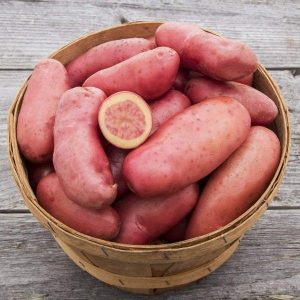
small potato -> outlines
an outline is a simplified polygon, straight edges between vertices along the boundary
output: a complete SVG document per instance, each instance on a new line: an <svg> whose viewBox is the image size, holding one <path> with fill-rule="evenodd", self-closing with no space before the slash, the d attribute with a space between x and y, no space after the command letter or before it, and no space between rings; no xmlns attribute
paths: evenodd
<svg viewBox="0 0 300 300"><path fill-rule="evenodd" d="M62 97L57 111L54 130L55 145L53 159L54 166L61 185L68 198L80 205L93 208L102 208L109 205L114 201L117 191L117 187L114 183L108 159L103 149L100 139L98 120L98 114L99 108L106 96L101 90L94 88L86 88L76 87L64 93Z"/></svg>
<svg viewBox="0 0 300 300"><path fill-rule="evenodd" d="M35 68L29 80L28 85L23 100L18 118L17 127L17 138L18 144L23 155L30 161L36 163L41 163L50 161L52 157L54 144L53 131L56 110L58 105L60 96L70 88L68 75L64 67L59 61L52 59L47 59L40 62Z"/></svg>
<svg viewBox="0 0 300 300"><path fill-rule="evenodd" d="M172 90L160 98L154 101L150 104L150 108L152 113L152 127L151 134L155 132L161 125L169 119L185 109L186 108L191 105L190 101L185 95L178 91ZM128 150L120 149L110 144L105 147L110 164L114 180L118 185L118 197L126 194L130 190L124 180L122 173L122 168L123 162L126 156L129 152Z"/></svg>
<svg viewBox="0 0 300 300"><path fill-rule="evenodd" d="M103 69L108 68L125 60L137 54L154 48L154 44L146 39L140 38L130 38L124 39L110 41L99 45L94 47L90 49L73 60L66 65L66 68L69 74L71 87L79 86L90 76L98 71Z"/></svg>
<svg viewBox="0 0 300 300"><path fill-rule="evenodd" d="M247 109L251 117L252 125L267 125L273 122L278 114L278 110L276 105L269 97L257 90L249 86L239 83L233 81L229 82L222 82L203 77L201 78L190 80L187 84L185 90L186 95L190 98L193 103L198 103L205 99L221 96L228 96L236 99Z"/></svg>
<svg viewBox="0 0 300 300"><path fill-rule="evenodd" d="M205 32L199 27L195 25L176 22L167 22L159 26L155 34L157 46L161 46L170 47L177 51L180 56L182 66L191 70L198 71L207 76L220 80L234 80L252 74L256 69L258 65L257 59L253 51L246 45L239 41L229 39Z"/></svg>
<svg viewBox="0 0 300 300"><path fill-rule="evenodd" d="M125 158L123 166L123 175L131 190L141 197L149 198L159 196L171 194L203 178L215 169L231 155L231 153L237 149L247 137L250 129L250 116L246 109L237 101L228 97L219 97L206 100L198 104L192 105L163 124L144 144L130 152Z"/></svg>
<svg viewBox="0 0 300 300"><path fill-rule="evenodd" d="M117 212L113 208L109 207L99 210L85 208L70 200L65 194L60 184L57 176L55 173L51 173L40 181L37 188L37 197L40 204L49 214L66 225L82 233L90 236L107 240L110 240L116 237L120 228L120 220Z"/></svg>
<svg viewBox="0 0 300 300"><path fill-rule="evenodd" d="M274 174L278 165L280 157L280 143L276 135L270 130L264 127L256 126L251 129L248 139L228 158L228 160L212 173L200 197L197 205L193 213L187 229L186 238L190 238L200 236L212 232L229 223L238 217L254 204L266 188Z"/></svg>
<svg viewBox="0 0 300 300"><path fill-rule="evenodd" d="M40 180L54 171L53 163L51 162L46 162L48 163L37 164L27 163L27 168L29 180L31 186L34 191L35 191L38 184Z"/></svg>
<svg viewBox="0 0 300 300"><path fill-rule="evenodd" d="M193 209L196 203L199 193L197 184L193 184L174 194L167 197L159 197L151 199L147 199L141 198L134 194L129 195L114 204L114 207L120 215L121 221L121 227L120 232L115 241L120 243L129 244L145 244L153 241L171 228Z"/></svg>
<svg viewBox="0 0 300 300"><path fill-rule="evenodd" d="M162 95L169 90L174 82L179 66L179 57L175 50L165 47L159 47L136 55L124 61L109 68L100 71L89 77L83 84L84 87L96 87L102 89L108 96L114 93L122 91L130 91L136 93L146 100L150 101Z"/></svg>

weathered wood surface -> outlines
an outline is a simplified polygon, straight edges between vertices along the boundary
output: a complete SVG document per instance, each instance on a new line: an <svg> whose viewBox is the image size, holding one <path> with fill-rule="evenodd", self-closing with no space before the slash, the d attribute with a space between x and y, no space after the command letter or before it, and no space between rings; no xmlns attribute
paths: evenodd
<svg viewBox="0 0 300 300"><path fill-rule="evenodd" d="M289 206L296 207L300 207L300 122L300 76L294 76L292 71L270 71L270 72L280 87L289 107L293 130L292 141L292 148L289 165L282 185L277 196L271 206L280 206L285 207ZM0 152L3 153L0 158L0 168L1 172L0 181L1 190L0 197L0 210L10 209L25 209L23 202L12 178L7 158L6 129L6 121L8 108L17 91L30 72L30 71L0 71L0 85L1 95L0 118Z"/></svg>
<svg viewBox="0 0 300 300"><path fill-rule="evenodd" d="M183 299L300 299L300 229L299 210L290 210L270 210L243 239L238 250L226 264L203 280L167 294L155 297L156 300L166 299L170 300ZM29 214L0 215L0 292L0 299L115 299L150 299L145 296L135 296L117 290L98 281L74 265L58 247L53 239L45 229Z"/></svg>
<svg viewBox="0 0 300 300"><path fill-rule="evenodd" d="M298 0L290 0L286 1L278 0L269 1L265 0L244 0L240 1L232 0L219 0L213 1L209 0L169 1L162 0L140 1L133 0L79 1L54 1L50 0L40 1L24 1L0 0L0 66L7 69L16 68L32 68L39 60L66 43L83 34L124 21L149 20L174 20L194 22L217 31L227 36L240 39L248 43L258 54L263 64L272 68L300 67L300 9Z"/></svg>
<svg viewBox="0 0 300 300"><path fill-rule="evenodd" d="M85 1L57 0L53 1L1 0L0 5L0 165L0 299L150 299L145 296L134 296L109 287L93 278L74 265L58 247L50 235L27 211L10 173L7 157L6 132L6 122L8 108L18 89L36 63L53 51L83 34L122 22L141 20L176 20L193 22L221 33L229 37L240 39L248 43L255 51L263 64L272 70L270 72L280 87L288 103L292 124L292 149L287 172L278 194L271 207L255 227L246 236L237 252L229 262L205 279L179 290L155 298L158 299L285 299L300 299L300 120L300 2L293 0L244 0L240 1L228 0L205 1L163 0L143 1L127 0Z"/></svg>

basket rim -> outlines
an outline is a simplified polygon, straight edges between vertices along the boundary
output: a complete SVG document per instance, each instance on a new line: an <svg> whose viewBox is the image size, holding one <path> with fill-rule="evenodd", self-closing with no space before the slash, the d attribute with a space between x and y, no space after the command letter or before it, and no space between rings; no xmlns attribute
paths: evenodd
<svg viewBox="0 0 300 300"><path fill-rule="evenodd" d="M238 226L242 224L260 209L265 204L269 204L272 200L267 198L281 182L287 165L289 152L291 147L291 141L290 122L286 103L279 89L274 81L263 65L259 64L257 71L265 75L277 96L279 100L279 109L285 122L285 128L286 143L282 145L280 161L277 169L269 185L259 199L242 215L228 224L211 233L202 236L173 243L153 245L129 245L95 238L81 233L73 229L54 218L39 205L35 195L30 186L28 180L24 183L20 178L20 174L27 176L18 147L15 133L18 111L30 77L29 76L19 90L9 109L8 120L8 133L7 138L8 146L8 153L11 171L16 182L23 197L23 200L32 213L31 208L26 204L25 197L31 203L46 220L75 238L80 239L85 242L91 242L99 245L121 250L137 251L141 250L145 251L181 249L192 245L204 243L209 240L219 237L233 230ZM85 38L118 28L131 26L140 24L145 25L151 25L158 26L164 22L137 21L105 28L94 32L88 33L69 43L52 53L49 57L56 59L59 53L64 49L79 42ZM214 34L219 35L213 31L203 28L206 31Z"/></svg>

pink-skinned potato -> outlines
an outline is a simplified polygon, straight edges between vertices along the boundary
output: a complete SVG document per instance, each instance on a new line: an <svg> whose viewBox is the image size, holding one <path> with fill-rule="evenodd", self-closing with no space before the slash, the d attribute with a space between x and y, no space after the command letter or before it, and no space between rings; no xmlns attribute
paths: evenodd
<svg viewBox="0 0 300 300"><path fill-rule="evenodd" d="M54 144L53 130L56 110L59 102L60 97L64 92L70 88L68 75L66 70L62 64L58 61L53 59L46 59L37 64L28 82L28 85L23 100L18 118L17 127L17 139L19 147L23 155L30 161L36 163L43 163L51 160L53 152Z"/></svg>
<svg viewBox="0 0 300 300"><path fill-rule="evenodd" d="M155 240L158 237L165 233L177 223L195 207L199 192L197 184L193 184L174 194L167 197L160 197L149 199L141 198L134 194L130 194L125 197L114 204L114 207L120 216L121 222L121 228L119 234L115 240L117 242L127 244L145 244Z"/></svg>
<svg viewBox="0 0 300 300"><path fill-rule="evenodd" d="M254 75L253 73L251 74L236 80L235 81L239 83L244 84L251 87L253 83L253 79Z"/></svg>
<svg viewBox="0 0 300 300"><path fill-rule="evenodd" d="M172 49L165 47L159 47L136 55L124 61L109 68L99 71L88 78L83 85L85 87L96 87L104 91L109 96L117 92L126 91L135 92L148 102L162 95L170 89L175 80L179 65L180 60L178 54Z"/></svg>
<svg viewBox="0 0 300 300"><path fill-rule="evenodd" d="M37 188L37 198L40 205L52 216L66 225L84 234L94 237L107 240L111 240L117 236L120 228L120 219L117 212L113 208L109 207L99 210L82 207L68 198L64 192L55 173L51 173L40 181Z"/></svg>
<svg viewBox="0 0 300 300"><path fill-rule="evenodd" d="M64 93L58 106L55 123L54 132L55 145L54 150L53 161L56 172L63 189L68 198L80 205L93 208L102 208L111 204L116 197L117 187L114 183L108 159L105 153L101 143L98 122L98 113L101 103L105 100L106 96L103 91L95 88L88 88L76 87Z"/></svg>
<svg viewBox="0 0 300 300"><path fill-rule="evenodd" d="M108 68L125 60L137 54L154 48L154 43L143 38L129 38L127 39L123 39L110 41L96 46L90 49L79 56L67 64L66 67L69 75L71 87L79 86L90 76L98 71L103 69Z"/></svg>
<svg viewBox="0 0 300 300"><path fill-rule="evenodd" d="M239 102L229 97L216 97L218 98L209 99L189 107L166 122L142 145L129 153L126 157L123 164L123 175L131 190L142 197L148 198L171 194L205 177L227 159L243 142L247 138L250 128L251 120L248 112Z"/></svg>
<svg viewBox="0 0 300 300"><path fill-rule="evenodd" d="M185 68L200 72L205 75L218 80L234 80L251 74L257 69L258 63L255 53L246 45L242 42L217 36L206 32L196 25L177 22L167 22L159 26L155 34L157 46L161 46L170 47L177 51L181 59L181 65Z"/></svg>
<svg viewBox="0 0 300 300"><path fill-rule="evenodd" d="M39 164L34 164L29 162L26 164L27 166L28 175L30 184L34 191L35 191L40 180L50 174L50 173L54 172L54 169L52 161L48 162Z"/></svg>
<svg viewBox="0 0 300 300"><path fill-rule="evenodd" d="M152 115L152 129L150 134L152 134L165 122L169 119L182 111L191 105L190 100L182 93L175 90L171 90L160 98L150 103L150 107ZM123 162L126 156L130 152L127 150L118 148L108 143L105 148L110 164L114 180L118 186L118 197L122 196L129 192L129 189L125 181L123 176L122 171Z"/></svg>
<svg viewBox="0 0 300 300"><path fill-rule="evenodd" d="M206 185L200 197L187 228L186 238L190 238L204 235L214 231L226 225L237 218L253 205L266 188L273 176L279 163L280 155L280 142L274 132L264 127L258 126L253 126L247 139L218 169L213 172Z"/></svg>
<svg viewBox="0 0 300 300"><path fill-rule="evenodd" d="M228 82L223 82L203 77L197 79L193 79L188 82L185 89L185 93L194 104L213 97L224 96L228 96L236 99L247 109L251 117L252 125L267 125L273 122L278 114L278 110L276 104L267 96L261 92L247 85L232 81Z"/></svg>

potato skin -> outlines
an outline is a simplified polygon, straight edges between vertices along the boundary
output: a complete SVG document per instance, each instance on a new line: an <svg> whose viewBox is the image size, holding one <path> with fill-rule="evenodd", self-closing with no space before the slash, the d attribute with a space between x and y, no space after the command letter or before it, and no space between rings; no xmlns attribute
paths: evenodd
<svg viewBox="0 0 300 300"><path fill-rule="evenodd" d="M184 94L180 92L175 90L171 90L164 95L160 98L150 103L150 107L152 114L152 127L151 134L155 132L161 125L169 119L185 109L191 105L190 101ZM120 149L108 143L105 148L110 164L114 180L118 186L118 197L122 196L128 193L129 189L123 177L122 170L123 162L125 158L129 151L124 149Z"/></svg>
<svg viewBox="0 0 300 300"><path fill-rule="evenodd" d="M180 220L178 223L167 232L164 234L162 238L168 242L176 242L181 241L185 239L185 235L186 231L189 221L190 217L189 219L190 213L189 215Z"/></svg>
<svg viewBox="0 0 300 300"><path fill-rule="evenodd" d="M52 59L45 59L36 66L29 80L28 85L23 100L18 118L17 127L17 139L19 147L23 155L30 161L36 163L43 163L51 160L54 146L53 129L56 111L60 97L64 92L70 88L69 83L68 75L64 67L59 61Z"/></svg>
<svg viewBox="0 0 300 300"><path fill-rule="evenodd" d="M222 82L203 77L191 80L187 84L185 90L186 95L190 98L193 103L198 103L205 99L221 96L228 96L236 99L247 109L251 117L252 125L267 125L273 122L278 114L278 110L276 105L269 97L257 90L251 87L234 81L228 82Z"/></svg>
<svg viewBox="0 0 300 300"><path fill-rule="evenodd" d="M280 143L276 135L270 130L264 127L256 126L251 128L249 136L245 142L230 156L226 162L213 172L206 185L200 197L197 205L193 213L186 232L186 238L190 238L203 235L212 232L229 223L238 217L253 205L266 188L274 174L278 165L280 157Z"/></svg>
<svg viewBox="0 0 300 300"><path fill-rule="evenodd" d="M86 88L76 87L64 93L61 99L57 112L54 130L55 146L53 160L54 165L57 175L66 195L73 201L80 205L93 208L101 208L109 205L115 200L117 187L114 183L107 157L101 145L98 122L98 114L99 108L106 96L101 90L94 88Z"/></svg>
<svg viewBox="0 0 300 300"><path fill-rule="evenodd" d="M155 132L159 127L169 119L174 116L181 112L188 107L191 106L191 103L188 97L187 97L182 93L176 90L171 90L160 98L150 103L150 107L152 115L152 127L151 134Z"/></svg>
<svg viewBox="0 0 300 300"><path fill-rule="evenodd" d="M103 69L108 68L125 60L137 54L154 48L154 43L143 38L129 38L127 39L123 39L110 41L99 45L94 47L90 49L73 60L66 65L66 68L69 74L71 87L79 86L90 76L98 71Z"/></svg>
<svg viewBox="0 0 300 300"><path fill-rule="evenodd" d="M66 225L84 234L98 238L109 240L113 239L118 234L120 227L120 220L118 214L113 208L109 207L99 210L82 207L69 199L64 192L55 173L51 173L40 181L37 188L37 197L40 204L48 213Z"/></svg>
<svg viewBox="0 0 300 300"><path fill-rule="evenodd" d="M131 190L140 196L147 198L169 194L173 193L206 176L228 158L232 152L238 148L246 138L250 129L250 116L246 109L237 101L228 97L218 97L213 99L205 100L186 109L169 120L163 125L142 145L128 154L125 159L123 166L123 174L125 179Z"/></svg>
<svg viewBox="0 0 300 300"><path fill-rule="evenodd" d="M172 195L165 197L160 197L149 199L141 198L134 194L130 194L114 204L114 207L120 215L121 221L121 227L120 232L115 241L120 243L131 244L145 244L151 242L174 226L180 220L191 211L196 204L199 192L197 184L193 184Z"/></svg>
<svg viewBox="0 0 300 300"><path fill-rule="evenodd" d="M252 87L254 74L253 73L251 74L236 80L235 81L239 83L244 84L248 86Z"/></svg>
<svg viewBox="0 0 300 300"><path fill-rule="evenodd" d="M150 101L162 95L169 90L175 80L176 75L179 67L179 57L175 50L165 47L159 47L136 55L124 61L109 68L100 71L92 75L84 82L83 86L86 87L90 86L102 89L108 96L119 91L130 91L138 94L147 101Z"/></svg>
<svg viewBox="0 0 300 300"><path fill-rule="evenodd" d="M157 45L162 46L171 47L179 53L181 60L181 65L186 68L198 71L205 75L218 80L235 80L250 74L254 72L259 64L253 51L246 45L239 41L229 39L211 34L204 31L199 27L195 25L188 24L177 22L167 22L159 26L155 34Z"/></svg>

